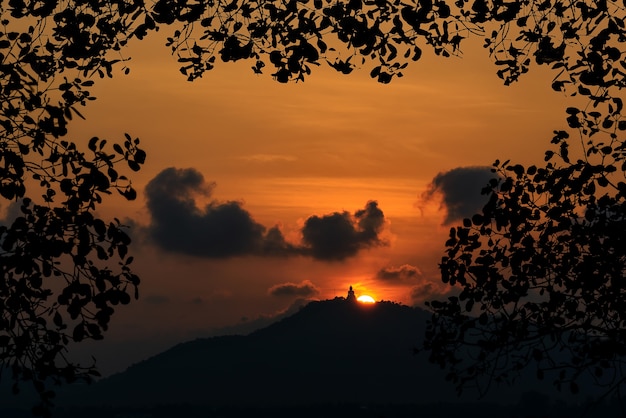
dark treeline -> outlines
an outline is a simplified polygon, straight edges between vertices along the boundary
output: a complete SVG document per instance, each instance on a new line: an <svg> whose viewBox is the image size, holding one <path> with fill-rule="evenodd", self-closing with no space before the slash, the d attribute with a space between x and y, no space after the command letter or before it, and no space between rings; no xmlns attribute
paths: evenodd
<svg viewBox="0 0 626 418"><path fill-rule="evenodd" d="M619 402L595 404L587 402L580 405L568 405L550 401L544 398L532 396L522 400L519 404L506 406L493 403L436 403L424 405L380 405L332 404L291 407L235 407L221 407L182 405L168 405L145 408L120 407L114 408L101 407L69 408L57 408L52 415L56 418L239 418L444 418L461 416L465 418L566 418L606 416L611 417L624 417L623 409ZM0 416L8 418L31 418L30 411L18 409L0 409Z"/></svg>

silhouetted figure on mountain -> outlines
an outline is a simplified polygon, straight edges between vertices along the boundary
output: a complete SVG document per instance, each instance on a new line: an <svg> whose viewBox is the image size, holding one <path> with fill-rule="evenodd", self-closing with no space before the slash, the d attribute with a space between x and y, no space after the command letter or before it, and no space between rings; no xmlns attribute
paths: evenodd
<svg viewBox="0 0 626 418"><path fill-rule="evenodd" d="M346 300L349 302L356 302L357 300L354 292L352 286L350 286Z"/></svg>

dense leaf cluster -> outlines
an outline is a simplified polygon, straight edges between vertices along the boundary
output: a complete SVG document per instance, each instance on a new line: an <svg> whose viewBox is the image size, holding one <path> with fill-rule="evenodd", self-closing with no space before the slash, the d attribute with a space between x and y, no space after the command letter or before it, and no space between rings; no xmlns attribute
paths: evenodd
<svg viewBox="0 0 626 418"><path fill-rule="evenodd" d="M493 382L513 381L530 365L534 365L538 378L549 376L559 388L566 383L574 393L578 390L578 380L592 378L600 385L613 389L622 383L626 348L626 296L624 278L626 271L626 239L623 233L626 223L624 200L626 189L624 182L619 183L620 191L595 196L596 184L606 181L606 167L578 162L558 168L548 164L547 168L527 167L496 163L495 170L499 176L486 188L491 198L482 213L464 221L464 225L451 229L447 253L441 263L442 281L461 287L461 292L445 301L432 301L430 305L435 313L427 338L432 360L450 369L450 377L460 388L477 385L482 392Z"/></svg>
<svg viewBox="0 0 626 418"><path fill-rule="evenodd" d="M119 50L125 23L109 4L96 11L89 5L43 1L24 2L12 0L0 2L0 194L7 204L2 206L8 217L0 226L0 377L14 380L14 391L19 390L19 381L32 381L43 402L35 412L46 413L53 394L47 385L52 382L72 381L98 374L94 364L77 365L67 359L67 345L86 339L101 339L108 326L115 305L128 303L136 292L139 279L130 269L132 257L127 256L130 239L118 220L107 221L99 218L95 212L103 197L115 190L128 199L135 199L136 193L129 181L120 171L119 163L124 162L135 172L145 160L145 152L138 147L139 140L129 137L109 150L106 140L95 138L85 141L67 139L67 125L74 116L82 117L78 109L92 99L87 89L93 85L92 76L110 74L116 60L107 58L111 51ZM98 23L93 17L98 10Z"/></svg>
<svg viewBox="0 0 626 418"><path fill-rule="evenodd" d="M605 394L618 392L626 377L626 237L626 119L623 115L623 94L626 66L624 4L616 2L548 2L539 4L548 17L534 14L534 22L545 24L545 35L523 31L523 42L538 38L540 49L534 54L537 64L548 64L557 71L552 89L589 98L586 108L570 107L565 111L568 130L555 130L551 148L545 154L545 165L525 167L508 162L494 164L494 179L482 190L490 199L482 211L451 230L446 253L440 265L443 281L458 289L455 295L443 300L429 302L434 314L425 342L432 360L449 370L448 378L459 388L476 387L483 393L494 383L513 382L530 366L539 379L549 379L558 387L578 393L581 382L592 382L605 389ZM505 68L497 72L508 82L519 47L511 46L507 60L497 59L496 64ZM576 45L576 55L569 52L569 45ZM517 72L526 71L526 63L522 62ZM493 52L494 37L486 43Z"/></svg>

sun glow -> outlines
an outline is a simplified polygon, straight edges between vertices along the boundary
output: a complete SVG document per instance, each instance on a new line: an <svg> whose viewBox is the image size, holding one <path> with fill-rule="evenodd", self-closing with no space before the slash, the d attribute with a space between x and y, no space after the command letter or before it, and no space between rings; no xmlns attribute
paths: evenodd
<svg viewBox="0 0 626 418"><path fill-rule="evenodd" d="M358 297L357 300L362 303L375 303L375 299L372 297L368 295L362 295Z"/></svg>

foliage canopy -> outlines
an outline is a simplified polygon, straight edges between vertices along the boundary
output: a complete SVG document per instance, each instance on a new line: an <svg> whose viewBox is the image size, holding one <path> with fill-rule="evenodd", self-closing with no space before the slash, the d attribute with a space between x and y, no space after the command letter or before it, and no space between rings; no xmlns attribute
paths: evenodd
<svg viewBox="0 0 626 418"><path fill-rule="evenodd" d="M0 362L11 369L14 380L32 380L46 402L51 397L43 382L50 378L71 380L95 371L63 361L68 342L101 337L116 304L128 302L140 279L130 271L129 239L119 221L106 222L94 214L103 197L114 189L130 200L137 195L119 167L122 162L136 172L147 157L130 135L110 149L105 139L67 139L67 125L93 97L89 93L97 77L112 77L115 65L127 72L123 51L128 42L165 27L171 32L167 42L188 80L195 80L220 61L250 60L256 74L269 69L278 82L303 81L314 66L326 63L345 75L367 63L372 77L385 84L400 76L410 61L418 61L425 47L442 56L459 55L463 39L480 36L505 85L514 82L533 65L548 65L556 71L552 89L589 100L588 107L566 109L570 132L556 130L544 167L527 167L507 163L494 165L500 177L488 186L489 202L484 211L453 230L441 266L443 280L461 288L458 296L431 304L434 315L426 344L432 351L432 360L451 370L451 377L461 388L480 374L502 378L536 360L539 371L547 370L554 347L545 346L546 337L572 351L571 373L560 375L558 381L574 381L581 372L592 367L597 375L617 364L626 350L623 313L624 244L620 233L624 220L626 153L622 133L626 129L620 92L624 85L624 3L617 0L516 0L401 1L397 0L157 0L148 4L141 0L0 0L0 195L22 207L11 226L0 226ZM478 351L478 363L465 367L458 361L459 346ZM575 160L569 157L572 136L582 145ZM503 367L500 360L514 352L516 356Z"/></svg>
<svg viewBox="0 0 626 418"><path fill-rule="evenodd" d="M558 71L551 88L589 98L584 109L572 106L565 109L568 130L555 130L543 165L526 167L508 162L494 162L494 178L482 191L490 198L482 211L451 230L440 266L443 281L457 287L458 292L446 300L429 302L434 314L424 345L431 353L430 359L449 370L448 378L455 383L459 392L472 385L484 394L492 383L513 382L527 368L534 367L538 379L550 379L557 388L577 393L581 382L591 382L604 389L604 396L618 392L625 381L626 337L626 244L623 232L626 225L626 142L622 100L626 66L624 19L626 15L623 2L559 2L537 3L554 14L546 20L548 29L559 29L563 41L555 41L550 30L547 37L541 37L535 59L538 64L547 64ZM538 52L550 42L549 55Z"/></svg>

